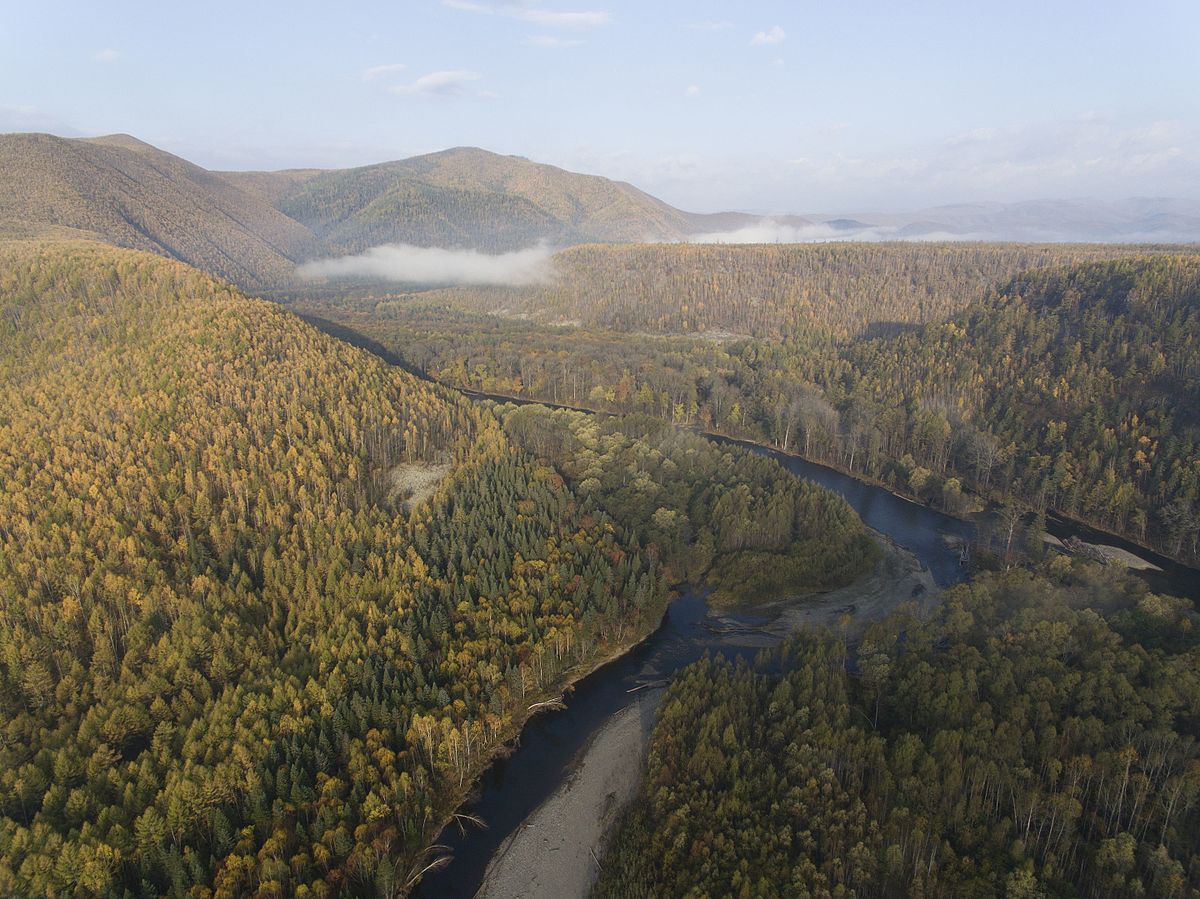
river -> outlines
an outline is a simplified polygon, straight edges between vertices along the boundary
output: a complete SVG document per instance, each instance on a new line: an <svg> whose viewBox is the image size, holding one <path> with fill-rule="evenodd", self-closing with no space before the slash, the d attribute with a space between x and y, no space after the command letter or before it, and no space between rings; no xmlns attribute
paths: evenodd
<svg viewBox="0 0 1200 899"><path fill-rule="evenodd" d="M769 618L725 613L710 617L702 591L688 590L671 603L661 627L633 651L587 676L567 696L564 710L535 717L524 727L518 748L508 757L497 761L482 778L476 799L464 811L481 817L487 829L449 827L438 840L454 854L450 865L425 877L415 895L423 897L473 897L478 890L492 855L535 809L558 789L584 746L615 715L631 703L631 689L668 680L673 673L709 652L748 658L780 639L765 629ZM793 474L812 480L844 496L868 525L910 552L932 575L943 588L963 580L967 574L951 541L971 538L972 525L911 502L827 468L760 447L752 450L775 458Z"/></svg>
<svg viewBox="0 0 1200 899"><path fill-rule="evenodd" d="M629 691L668 680L673 673L709 652L749 658L780 639L778 631L769 628L773 618L730 614L710 615L703 592L689 589L672 602L659 629L634 650L590 674L565 695L566 709L537 716L525 725L514 753L495 762L481 779L476 797L463 811L483 819L487 828L462 830L451 824L438 838L454 857L449 865L426 876L413 893L421 899L475 897L492 858L534 810L562 787L589 741L634 700ZM795 475L813 481L843 496L868 526L888 538L927 569L939 587L948 587L967 578L956 544L974 537L974 524L951 517L830 468L750 442L706 434L717 443L740 446L772 458ZM1121 547L1159 566L1163 570L1139 572L1152 589L1200 600L1200 572L1126 541L1063 518L1050 518L1046 531L1062 540L1069 537ZM310 322L323 329L336 328L336 335L397 365L404 362L379 345L350 330L316 318ZM522 405L539 401L462 389L469 398ZM591 412L562 404L540 403L551 407Z"/></svg>
<svg viewBox="0 0 1200 899"><path fill-rule="evenodd" d="M525 725L514 753L495 762L481 779L476 797L464 811L485 821L486 829L449 826L438 839L454 857L447 866L426 876L414 894L425 899L469 899L479 891L491 860L522 823L565 783L591 739L635 700L639 688L661 685L680 669L710 652L749 659L781 638L772 617L709 612L703 590L687 590L671 603L660 628L634 650L590 674L566 694L564 710L537 716ZM745 441L709 435L714 442L742 447L774 459L792 473L841 494L869 527L885 537L926 570L942 589L967 579L968 571L961 563L958 546L974 537L974 526L827 467ZM1155 590L1200 598L1200 573L1121 540L1066 520L1052 519L1047 530L1059 538L1076 536L1088 541L1122 546L1160 566L1164 571L1141 573ZM853 588L839 592L839 603L854 602ZM475 398L521 403L511 398L474 394ZM647 703L648 714L652 714L657 703Z"/></svg>

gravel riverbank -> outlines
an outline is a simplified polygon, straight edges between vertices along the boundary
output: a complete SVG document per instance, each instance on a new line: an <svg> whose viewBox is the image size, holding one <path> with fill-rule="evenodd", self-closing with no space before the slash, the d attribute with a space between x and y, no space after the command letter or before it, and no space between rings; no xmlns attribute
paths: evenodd
<svg viewBox="0 0 1200 899"><path fill-rule="evenodd" d="M650 733L664 689L655 687L632 694L629 705L610 719L583 750L570 778L523 823L497 852L488 869L479 896L486 899L562 899L586 896L594 882L606 832L619 814L636 793Z"/></svg>
<svg viewBox="0 0 1200 899"><path fill-rule="evenodd" d="M579 754L570 777L501 846L490 863L478 896L484 899L571 899L588 895L603 857L604 841L609 828L635 794L656 712L664 691L657 683L631 694L629 704L610 718ZM875 570L848 587L818 595L781 600L754 609L771 620L752 628L716 610L709 613L707 626L729 633L731 643L752 647L773 645L787 632L825 626L836 629L843 616L850 615L849 634L854 634L904 601L917 600L926 610L934 604L938 589L931 575L911 553L880 536L884 552Z"/></svg>

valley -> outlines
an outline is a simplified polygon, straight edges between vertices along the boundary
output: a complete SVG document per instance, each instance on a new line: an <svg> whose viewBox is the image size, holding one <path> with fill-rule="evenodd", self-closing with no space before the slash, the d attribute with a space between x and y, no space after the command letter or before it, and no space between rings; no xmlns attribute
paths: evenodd
<svg viewBox="0 0 1200 899"><path fill-rule="evenodd" d="M13 895L141 897L583 895L894 895L918 881L931 894L1191 896L1200 873L1190 837L1200 811L1195 677L1200 515L1200 259L1195 245L873 241L743 245L699 241L763 224L761 216L688 214L629 185L467 147L354 169L232 173L205 169L128 136L77 139L0 134L0 892ZM1113 565L1050 550L1043 536L1116 546ZM360 268L382 246L398 248L384 267ZM1146 572L1124 572L1122 553L1150 559ZM395 276L414 260L442 276ZM347 276L313 273L333 257Z"/></svg>

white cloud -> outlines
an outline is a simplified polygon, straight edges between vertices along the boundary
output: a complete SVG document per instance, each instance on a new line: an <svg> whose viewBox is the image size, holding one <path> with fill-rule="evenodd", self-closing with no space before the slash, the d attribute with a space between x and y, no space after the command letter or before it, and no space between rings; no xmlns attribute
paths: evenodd
<svg viewBox="0 0 1200 899"><path fill-rule="evenodd" d="M527 285L545 282L552 273L550 258L553 252L545 245L491 256L477 251L419 247L402 244L375 247L361 254L306 263L298 268L300 276L312 279L368 279L427 285Z"/></svg>
<svg viewBox="0 0 1200 899"><path fill-rule="evenodd" d="M107 64L115 62L119 59L121 55L119 51L111 48L106 48L97 52L91 57L93 61L100 63Z"/></svg>
<svg viewBox="0 0 1200 899"><path fill-rule="evenodd" d="M364 81L370 81L406 70L407 65L400 63L373 66L362 71L362 77Z"/></svg>
<svg viewBox="0 0 1200 899"><path fill-rule="evenodd" d="M696 97L700 95L702 91L699 85L691 84L685 89L685 96L690 97Z"/></svg>
<svg viewBox="0 0 1200 899"><path fill-rule="evenodd" d="M546 28L560 28L576 30L588 30L604 26L611 22L611 14L606 11L557 11L547 10L531 4L504 3L500 4L475 2L471 0L442 0L444 6L459 10L515 19Z"/></svg>
<svg viewBox="0 0 1200 899"><path fill-rule="evenodd" d="M468 70L457 69L438 71L426 74L407 84L393 86L390 90L398 94L407 95L419 95L435 97L454 97L462 94L466 84L479 80L482 76L478 73Z"/></svg>
<svg viewBox="0 0 1200 899"><path fill-rule="evenodd" d="M787 36L783 28L778 25L774 25L769 30L756 32L750 42L754 46L775 45L782 43Z"/></svg>
<svg viewBox="0 0 1200 899"><path fill-rule="evenodd" d="M688 242L706 244L751 244L841 242L847 241L864 242L897 241L945 241L981 239L981 235L953 233L946 231L932 231L910 235L895 227L869 225L851 226L837 226L821 222L802 225L792 225L766 218L754 224L728 231L700 234L689 237Z"/></svg>
<svg viewBox="0 0 1200 899"><path fill-rule="evenodd" d="M583 45L583 41L575 39L566 39L551 35L532 35L525 38L525 43L531 46L554 49L567 48Z"/></svg>

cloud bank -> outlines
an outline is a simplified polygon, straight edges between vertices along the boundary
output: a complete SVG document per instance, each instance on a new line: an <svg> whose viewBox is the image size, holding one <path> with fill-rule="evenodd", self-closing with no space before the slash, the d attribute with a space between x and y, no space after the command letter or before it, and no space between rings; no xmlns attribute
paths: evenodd
<svg viewBox="0 0 1200 899"><path fill-rule="evenodd" d="M944 241L985 239L983 235L942 231L911 233L895 227L868 225L846 227L822 223L795 225L764 219L757 223L733 230L692 235L688 239L689 243L712 244L766 244L811 243L841 241L869 242L892 241Z"/></svg>
<svg viewBox="0 0 1200 899"><path fill-rule="evenodd" d="M298 274L308 279L362 279L392 281L398 283L427 285L522 286L546 282L552 274L551 249L542 245L492 256L478 251L420 247L404 244L374 247L361 254L311 262L298 267Z"/></svg>

